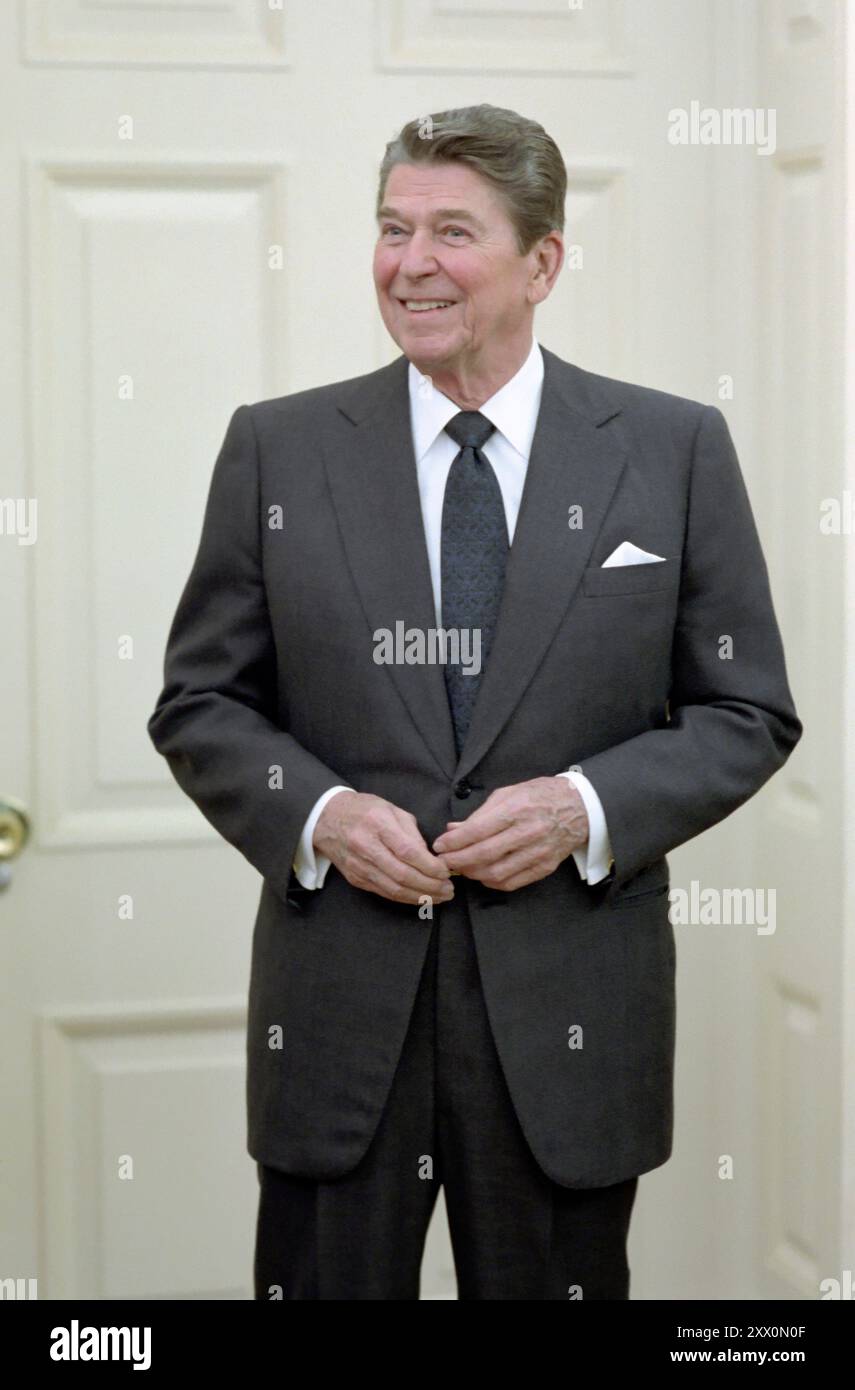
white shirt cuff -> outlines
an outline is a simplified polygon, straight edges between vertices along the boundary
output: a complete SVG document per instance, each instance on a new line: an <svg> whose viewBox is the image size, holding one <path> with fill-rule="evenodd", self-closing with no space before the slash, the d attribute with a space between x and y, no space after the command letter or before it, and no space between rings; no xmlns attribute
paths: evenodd
<svg viewBox="0 0 855 1390"><path fill-rule="evenodd" d="M294 871L303 888L318 889L322 887L331 862L329 858L315 851L312 842L313 833L318 819L326 803L337 793L343 790L355 790L342 784L329 789L318 798L304 825L293 862Z"/></svg>
<svg viewBox="0 0 855 1390"><path fill-rule="evenodd" d="M589 824L589 836L587 844L572 853L581 878L592 886L609 875L613 859L604 811L599 796L590 782L579 770L569 770L556 775L566 777L579 793L584 804Z"/></svg>

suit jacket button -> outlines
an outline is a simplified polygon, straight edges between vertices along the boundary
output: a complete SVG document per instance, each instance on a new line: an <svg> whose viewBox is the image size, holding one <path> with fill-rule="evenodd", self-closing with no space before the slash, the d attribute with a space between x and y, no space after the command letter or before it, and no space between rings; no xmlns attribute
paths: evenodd
<svg viewBox="0 0 855 1390"><path fill-rule="evenodd" d="M468 780L464 778L457 783L454 788L454 792L457 797L463 799L467 798L470 794L472 789L471 785Z"/></svg>

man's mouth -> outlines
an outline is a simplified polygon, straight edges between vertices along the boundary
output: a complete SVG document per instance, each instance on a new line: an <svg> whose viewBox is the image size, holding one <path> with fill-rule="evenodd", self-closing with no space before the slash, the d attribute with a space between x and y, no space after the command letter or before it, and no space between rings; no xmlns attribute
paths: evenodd
<svg viewBox="0 0 855 1390"><path fill-rule="evenodd" d="M422 300L407 299L398 301L412 314L429 314L441 313L448 308L453 306L454 301L438 300L440 299Z"/></svg>

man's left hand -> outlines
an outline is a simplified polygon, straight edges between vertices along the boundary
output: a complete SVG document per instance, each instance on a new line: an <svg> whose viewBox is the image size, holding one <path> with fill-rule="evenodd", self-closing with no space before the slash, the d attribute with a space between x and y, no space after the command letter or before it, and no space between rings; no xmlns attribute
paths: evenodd
<svg viewBox="0 0 855 1390"><path fill-rule="evenodd" d="M448 822L448 828L432 843L434 852L441 855L452 871L481 882L484 886L509 892L550 875L563 860L586 843L589 832L588 819L581 796L568 779L562 776L546 776L494 790L479 809L463 822Z"/></svg>

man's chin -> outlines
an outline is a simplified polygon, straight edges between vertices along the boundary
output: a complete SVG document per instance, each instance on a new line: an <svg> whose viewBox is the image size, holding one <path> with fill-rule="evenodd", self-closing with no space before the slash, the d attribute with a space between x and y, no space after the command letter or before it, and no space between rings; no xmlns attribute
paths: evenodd
<svg viewBox="0 0 855 1390"><path fill-rule="evenodd" d="M402 352L413 364L424 372L431 366L435 367L448 362L454 357L457 346L448 339L443 337L416 333L404 334L397 340Z"/></svg>

